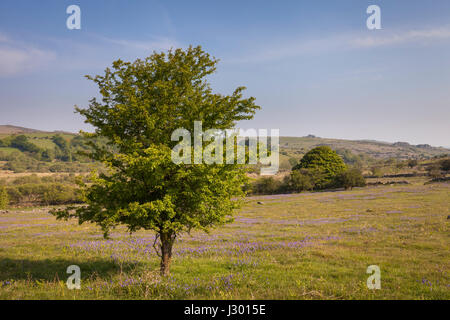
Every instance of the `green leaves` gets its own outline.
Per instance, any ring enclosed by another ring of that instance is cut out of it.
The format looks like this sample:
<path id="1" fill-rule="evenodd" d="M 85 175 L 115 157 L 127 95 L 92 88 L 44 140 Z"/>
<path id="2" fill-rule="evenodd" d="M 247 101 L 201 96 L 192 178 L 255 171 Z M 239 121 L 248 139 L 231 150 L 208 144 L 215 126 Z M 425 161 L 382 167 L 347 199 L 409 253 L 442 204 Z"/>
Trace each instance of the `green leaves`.
<path id="1" fill-rule="evenodd" d="M 345 164 L 340 156 L 328 146 L 321 146 L 313 149 L 306 153 L 298 165 L 294 166 L 293 170 L 306 169 L 313 170 L 317 173 L 314 174 L 315 188 L 320 189 L 331 187 L 334 182 L 334 178 L 339 174 L 346 170 Z M 319 175 L 323 175 L 320 178 Z"/>
<path id="2" fill-rule="evenodd" d="M 0 209 L 6 209 L 9 204 L 9 196 L 5 187 L 1 185 L 0 186 Z"/>
<path id="3" fill-rule="evenodd" d="M 176 234 L 194 229 L 205 230 L 231 221 L 232 211 L 238 207 L 244 194 L 242 190 L 246 177 L 243 167 L 239 165 L 174 164 L 171 159 L 171 150 L 178 143 L 170 140 L 174 129 L 184 128 L 193 133 L 194 121 L 203 121 L 203 130 L 214 129 L 232 129 L 237 121 L 251 119 L 259 106 L 255 105 L 253 97 L 243 98 L 244 87 L 239 87 L 229 96 L 213 93 L 206 77 L 215 72 L 217 61 L 199 47 L 190 47 L 185 50 L 179 49 L 153 54 L 145 59 L 132 62 L 116 61 L 101 75 L 87 77 L 98 85 L 102 100 L 92 99 L 88 108 L 84 109 L 76 107 L 76 111 L 85 117 L 85 122 L 95 126 L 95 134 L 83 134 L 90 139 L 102 138 L 107 140 L 107 147 L 90 143 L 93 151 L 87 154 L 90 158 L 103 162 L 110 170 L 108 174 L 93 175 L 90 184 L 82 186 L 85 206 L 66 208 L 53 213 L 60 218 L 78 217 L 80 223 L 91 221 L 101 226 L 106 237 L 110 229 L 120 224 L 126 225 L 131 233 L 141 229 L 152 230 L 171 239 Z"/>
<path id="4" fill-rule="evenodd" d="M 205 129 L 225 129 L 233 127 L 237 121 L 252 118 L 254 113 L 259 107 L 254 104 L 254 98 L 243 99 L 242 94 L 244 87 L 237 88 L 230 97 L 213 93 L 205 77 L 215 72 L 218 60 L 212 58 L 199 47 L 190 47 L 185 51 L 178 49 L 164 53 L 155 53 L 144 60 L 139 59 L 132 63 L 119 60 L 113 63 L 112 69 L 107 68 L 103 76 L 87 77 L 98 85 L 102 96 L 102 103 L 92 98 L 90 107 L 86 109 L 77 108 L 78 113 L 86 117 L 86 122 L 94 126 L 98 135 L 106 136 L 124 152 L 139 148 L 146 148 L 153 144 L 160 144 L 171 145 L 170 134 L 176 129 L 182 127 L 192 131 L 194 121 L 202 121 Z"/>

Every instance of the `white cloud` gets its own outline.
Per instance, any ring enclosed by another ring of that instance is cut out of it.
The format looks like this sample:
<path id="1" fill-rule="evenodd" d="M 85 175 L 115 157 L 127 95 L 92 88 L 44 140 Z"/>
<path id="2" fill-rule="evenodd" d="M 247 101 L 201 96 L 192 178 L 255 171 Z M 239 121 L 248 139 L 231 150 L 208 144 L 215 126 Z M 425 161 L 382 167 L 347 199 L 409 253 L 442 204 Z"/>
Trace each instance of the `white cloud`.
<path id="1" fill-rule="evenodd" d="M 143 50 L 147 51 L 160 50 L 167 50 L 171 48 L 176 48 L 181 46 L 177 41 L 167 38 L 156 38 L 155 40 L 145 41 L 137 41 L 121 39 L 115 39 L 104 37 L 98 37 L 104 41 L 113 44 L 126 48 L 136 50 Z"/>
<path id="2" fill-rule="evenodd" d="M 339 36 L 330 37 L 317 39 L 297 39 L 293 38 L 282 42 L 270 42 L 269 40 L 270 45 L 264 44 L 260 47 L 255 46 L 251 53 L 238 57 L 223 60 L 229 63 L 258 63 L 289 58 L 307 54 L 313 54 L 326 51 L 345 46 L 345 45 L 348 40 Z"/>
<path id="3" fill-rule="evenodd" d="M 381 35 L 361 36 L 361 33 L 347 33 L 330 35 L 319 38 L 304 39 L 292 37 L 283 41 L 272 41 L 266 39 L 266 43 L 255 44 L 254 49 L 246 52 L 242 55 L 238 57 L 233 57 L 224 60 L 229 63 L 258 63 L 295 57 L 305 55 L 310 55 L 333 52 L 339 50 L 360 49 L 372 47 L 387 46 L 392 46 L 407 43 L 423 43 L 427 44 L 434 41 L 450 39 L 450 28 L 445 27 L 436 29 L 420 30 L 415 30 L 400 32 L 387 32 L 386 30 L 376 31 L 371 31 L 368 33 L 381 33 Z"/>
<path id="4" fill-rule="evenodd" d="M 357 47 L 376 47 L 381 46 L 396 45 L 406 43 L 411 43 L 422 42 L 426 43 L 432 41 L 450 39 L 450 28 L 437 28 L 439 29 L 419 30 L 414 30 L 391 34 L 380 36 L 376 36 L 364 37 L 358 38 L 352 41 L 352 44 Z"/>
<path id="5" fill-rule="evenodd" d="M 39 49 L 13 40 L 0 32 L 0 76 L 10 76 L 33 71 L 42 67 L 48 64 L 55 58 L 55 54 L 53 52 Z"/>

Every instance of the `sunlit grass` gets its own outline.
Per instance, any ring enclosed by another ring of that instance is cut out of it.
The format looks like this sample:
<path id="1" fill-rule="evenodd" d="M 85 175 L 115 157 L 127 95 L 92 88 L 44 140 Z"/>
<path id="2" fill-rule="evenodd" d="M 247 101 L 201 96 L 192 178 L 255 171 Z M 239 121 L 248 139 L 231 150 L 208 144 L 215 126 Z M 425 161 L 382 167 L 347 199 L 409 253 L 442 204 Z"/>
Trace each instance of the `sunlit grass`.
<path id="1" fill-rule="evenodd" d="M 176 242 L 171 277 L 163 279 L 158 275 L 159 261 L 152 247 L 154 236 L 149 232 L 139 232 L 131 236 L 122 227 L 114 231 L 111 240 L 102 240 L 100 231 L 93 225 L 80 225 L 75 221 L 64 222 L 55 220 L 45 209 L 17 210 L 0 215 L 0 299 L 337 299 L 450 299 L 450 277 L 448 273 L 450 265 L 448 224 L 450 189 L 448 184 L 417 185 L 373 187 L 346 191 L 280 196 L 266 196 L 249 198 L 245 206 L 238 212 L 234 223 L 213 231 L 209 234 L 197 233 L 181 236 Z M 73 264 L 80 266 L 82 278 L 81 290 L 68 290 L 65 283 L 68 276 L 66 268 Z M 369 290 L 366 285 L 368 265 L 378 265 L 381 269 L 381 290 Z"/>

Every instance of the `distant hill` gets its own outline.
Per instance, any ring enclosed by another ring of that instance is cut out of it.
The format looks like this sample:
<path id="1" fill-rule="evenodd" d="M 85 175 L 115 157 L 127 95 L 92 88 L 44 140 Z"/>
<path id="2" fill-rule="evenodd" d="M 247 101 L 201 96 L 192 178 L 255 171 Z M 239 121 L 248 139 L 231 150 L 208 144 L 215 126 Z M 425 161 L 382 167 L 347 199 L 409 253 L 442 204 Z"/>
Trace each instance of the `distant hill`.
<path id="1" fill-rule="evenodd" d="M 20 126 L 6 125 L 0 125 L 0 134 L 10 134 L 29 133 L 36 133 L 45 132 L 39 130 L 21 127 Z"/>
<path id="2" fill-rule="evenodd" d="M 333 150 L 341 149 L 345 149 L 350 151 L 355 154 L 363 154 L 377 159 L 390 158 L 395 158 L 399 160 L 413 158 L 429 158 L 445 154 L 450 154 L 450 149 L 442 147 L 433 147 L 427 144 L 413 145 L 406 142 L 398 142 L 392 143 L 369 140 L 350 140 L 322 138 L 310 135 L 305 137 L 280 137 L 280 149 L 289 155 L 303 154 L 315 147 L 323 145 L 330 146 Z"/>
<path id="3" fill-rule="evenodd" d="M 65 131 L 60 130 L 49 132 L 51 131 L 46 131 L 28 128 L 18 126 L 10 125 L 0 125 L 0 134 L 6 135 L 11 134 L 26 134 L 39 133 L 60 134 L 67 134 L 72 135 L 75 134 L 67 131 Z"/>
<path id="4" fill-rule="evenodd" d="M 350 140 L 326 138 L 317 137 L 313 135 L 309 135 L 304 137 L 280 137 L 280 149 L 282 156 L 282 160 L 287 160 L 292 157 L 297 159 L 311 149 L 318 146 L 325 145 L 329 146 L 333 149 L 342 151 L 347 150 L 354 154 L 364 155 L 376 159 L 381 159 L 394 158 L 401 160 L 413 158 L 424 159 L 445 154 L 450 154 L 450 149 L 442 147 L 434 147 L 427 144 L 412 145 L 406 142 L 399 142 L 391 143 L 372 140 Z M 52 137 L 57 134 L 62 134 L 66 139 L 71 140 L 77 134 L 61 131 L 50 132 L 10 125 L 0 125 L 0 138 L 15 134 L 24 134 L 29 137 L 31 142 L 44 149 L 48 148 L 53 149 L 55 144 L 52 141 Z"/>

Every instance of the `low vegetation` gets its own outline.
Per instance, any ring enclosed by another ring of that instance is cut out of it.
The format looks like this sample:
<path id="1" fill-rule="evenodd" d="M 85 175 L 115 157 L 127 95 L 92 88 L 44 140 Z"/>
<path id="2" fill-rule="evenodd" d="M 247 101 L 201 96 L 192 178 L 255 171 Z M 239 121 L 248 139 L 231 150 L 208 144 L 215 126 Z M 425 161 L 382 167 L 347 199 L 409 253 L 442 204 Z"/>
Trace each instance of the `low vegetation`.
<path id="1" fill-rule="evenodd" d="M 81 199 L 77 184 L 77 180 L 83 179 L 74 175 L 59 175 L 39 177 L 37 174 L 19 177 L 9 181 L 4 180 L 0 180 L 0 209 L 4 209 L 9 206 L 15 207 L 20 206 L 52 205 L 71 204 L 80 203 Z"/>
<path id="2" fill-rule="evenodd" d="M 9 199 L 9 195 L 6 188 L 4 186 L 0 185 L 0 209 L 6 209 L 9 205 L 10 201 Z"/>
<path id="3" fill-rule="evenodd" d="M 5 162 L 1 169 L 12 171 L 16 173 L 29 172 L 76 172 L 80 173 L 84 172 L 88 172 L 94 167 L 99 167 L 82 154 L 90 150 L 89 143 L 89 139 L 86 139 L 79 135 L 69 134 L 61 134 L 57 133 L 48 135 L 33 133 L 23 134 L 4 135 L 0 136 L 0 161 Z M 103 145 L 102 141 L 98 140 L 94 142 L 99 145 Z"/>
<path id="4" fill-rule="evenodd" d="M 439 299 L 450 300 L 450 261 L 448 257 L 449 199 L 449 184 L 423 185 L 427 178 L 409 178 L 412 184 L 363 188 L 346 191 L 263 196 L 248 198 L 243 208 L 236 213 L 234 222 L 208 234 L 197 232 L 177 238 L 174 248 L 171 277 L 159 276 L 159 258 L 152 247 L 155 239 L 153 232 L 140 231 L 131 236 L 123 226 L 113 231 L 110 240 L 104 240 L 94 224 L 79 225 L 76 221 L 57 221 L 45 208 L 21 209 L 0 214 L 0 299 Z M 81 290 L 69 290 L 66 285 L 67 276 L 66 270 L 69 265 L 78 265 L 81 269 Z M 381 272 L 381 290 L 369 290 L 365 284 L 369 275 L 366 271 L 369 265 L 379 265 Z"/>

